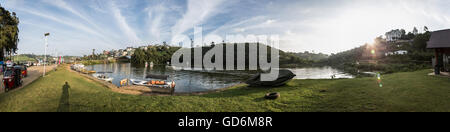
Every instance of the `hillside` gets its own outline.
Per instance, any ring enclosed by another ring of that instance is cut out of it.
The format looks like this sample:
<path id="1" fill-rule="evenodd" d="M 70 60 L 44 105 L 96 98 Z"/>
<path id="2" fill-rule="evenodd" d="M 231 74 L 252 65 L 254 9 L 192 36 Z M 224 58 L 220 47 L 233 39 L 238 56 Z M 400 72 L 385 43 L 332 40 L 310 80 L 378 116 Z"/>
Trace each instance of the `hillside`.
<path id="1" fill-rule="evenodd" d="M 335 54 L 332 54 L 328 59 L 318 62 L 323 65 L 328 65 L 343 69 L 348 72 L 354 73 L 358 73 L 358 71 L 379 71 L 384 73 L 403 72 L 410 71 L 414 71 L 427 68 L 431 68 L 431 59 L 433 56 L 433 52 L 427 49 L 426 48 L 426 43 L 430 37 L 430 32 L 426 32 L 411 36 L 410 32 L 407 37 L 401 37 L 406 39 L 401 39 L 393 41 L 387 41 L 381 37 L 377 37 L 373 43 L 369 44 L 365 44 L 359 47 L 346 51 Z"/>
<path id="2" fill-rule="evenodd" d="M 156 46 L 148 46 L 147 50 L 141 49 L 136 49 L 132 58 L 132 63 L 142 65 L 146 62 L 152 62 L 155 64 L 166 64 L 167 62 L 171 62 L 171 56 L 180 48 L 178 47 Z M 325 54 L 317 54 L 305 52 L 306 53 L 291 53 L 280 50 L 279 52 L 280 56 L 280 67 L 296 67 L 309 66 L 313 64 L 313 62 L 323 59 L 327 57 Z M 239 44 L 235 44 L 234 52 L 235 60 L 237 60 L 237 49 L 238 45 L 245 45 L 245 57 L 247 67 L 249 62 L 249 43 L 241 43 Z M 216 45 L 213 44 L 209 46 L 199 47 L 197 48 L 202 48 L 203 56 L 209 51 L 219 44 Z M 223 51 L 224 61 L 223 65 L 227 63 L 225 61 L 226 59 L 226 55 L 227 49 L 225 48 L 227 44 L 220 44 L 224 47 Z M 263 44 L 257 44 L 255 45 L 263 46 L 267 46 L 269 61 L 270 59 L 270 52 L 273 48 Z M 190 64 L 193 64 L 193 60 L 194 56 L 193 52 L 195 48 L 191 48 L 192 54 L 192 59 Z M 214 58 L 212 61 L 214 62 Z M 258 51 L 259 53 L 259 48 Z"/>
<path id="3" fill-rule="evenodd" d="M 16 62 L 23 63 L 30 61 L 31 62 L 35 62 L 36 60 L 33 56 L 25 55 L 19 55 L 15 56 L 11 59 Z"/>

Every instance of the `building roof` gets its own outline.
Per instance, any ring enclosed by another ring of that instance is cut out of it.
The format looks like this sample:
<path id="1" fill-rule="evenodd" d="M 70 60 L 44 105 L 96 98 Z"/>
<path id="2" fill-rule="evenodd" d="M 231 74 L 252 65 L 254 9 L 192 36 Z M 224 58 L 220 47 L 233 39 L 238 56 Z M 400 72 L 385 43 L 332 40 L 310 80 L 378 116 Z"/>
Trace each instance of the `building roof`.
<path id="1" fill-rule="evenodd" d="M 435 31 L 431 33 L 431 37 L 430 39 L 427 43 L 427 48 L 450 48 L 450 29 L 445 30 Z"/>

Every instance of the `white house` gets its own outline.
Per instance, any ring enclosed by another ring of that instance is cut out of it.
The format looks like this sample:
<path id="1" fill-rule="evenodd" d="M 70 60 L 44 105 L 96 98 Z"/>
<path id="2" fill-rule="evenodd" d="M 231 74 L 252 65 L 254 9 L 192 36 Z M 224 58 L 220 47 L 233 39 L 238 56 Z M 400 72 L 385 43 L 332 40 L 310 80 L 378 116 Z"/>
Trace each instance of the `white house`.
<path id="1" fill-rule="evenodd" d="M 407 55 L 408 53 L 408 51 L 404 50 L 400 50 L 392 52 L 388 52 L 384 55 L 386 56 L 395 55 Z"/>
<path id="2" fill-rule="evenodd" d="M 394 41 L 399 39 L 403 36 L 401 35 L 404 34 L 402 30 L 398 30 L 397 28 L 397 30 L 393 30 L 389 32 L 388 32 L 385 34 L 387 42 L 388 41 Z"/>

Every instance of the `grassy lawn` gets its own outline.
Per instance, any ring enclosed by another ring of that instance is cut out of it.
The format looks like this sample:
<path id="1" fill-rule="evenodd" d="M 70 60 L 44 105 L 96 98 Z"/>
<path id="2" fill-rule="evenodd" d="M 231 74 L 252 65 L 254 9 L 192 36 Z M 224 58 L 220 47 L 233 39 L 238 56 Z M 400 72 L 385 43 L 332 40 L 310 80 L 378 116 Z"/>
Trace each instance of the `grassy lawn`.
<path id="1" fill-rule="evenodd" d="M 93 111 L 97 112 L 110 111 L 117 112 L 126 111 L 171 112 L 282 112 L 336 111 L 450 111 L 450 78 L 427 76 L 428 70 L 405 73 L 399 73 L 383 76 L 383 87 L 379 87 L 375 78 L 367 78 L 332 80 L 295 80 L 282 87 L 276 88 L 249 88 L 245 86 L 237 86 L 223 92 L 196 96 L 138 96 L 115 93 L 95 82 L 91 81 L 60 67 L 58 71 L 50 73 L 47 77 L 39 79 L 23 89 L 0 95 L 0 111 L 43 111 L 47 112 L 60 111 Z M 267 92 L 280 92 L 282 97 L 277 100 L 266 100 L 262 98 Z"/>

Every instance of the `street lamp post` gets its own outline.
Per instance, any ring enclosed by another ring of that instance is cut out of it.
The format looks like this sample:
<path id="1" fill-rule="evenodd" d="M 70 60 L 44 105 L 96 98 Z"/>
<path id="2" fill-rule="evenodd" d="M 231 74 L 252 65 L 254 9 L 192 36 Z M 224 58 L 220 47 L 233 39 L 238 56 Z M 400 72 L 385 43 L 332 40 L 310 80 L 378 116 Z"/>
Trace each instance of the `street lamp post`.
<path id="1" fill-rule="evenodd" d="M 50 33 L 45 33 L 44 35 L 45 39 L 45 43 L 44 56 L 44 63 L 43 61 L 44 65 L 43 75 L 45 78 L 46 70 L 46 63 L 47 59 L 46 55 L 48 44 L 48 35 L 49 37 Z"/>

